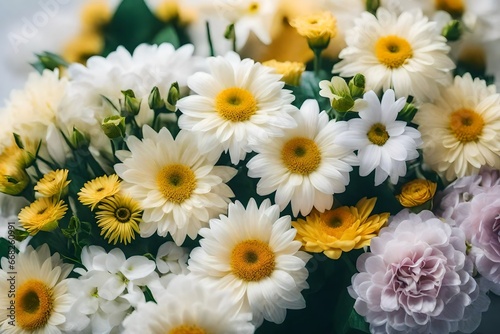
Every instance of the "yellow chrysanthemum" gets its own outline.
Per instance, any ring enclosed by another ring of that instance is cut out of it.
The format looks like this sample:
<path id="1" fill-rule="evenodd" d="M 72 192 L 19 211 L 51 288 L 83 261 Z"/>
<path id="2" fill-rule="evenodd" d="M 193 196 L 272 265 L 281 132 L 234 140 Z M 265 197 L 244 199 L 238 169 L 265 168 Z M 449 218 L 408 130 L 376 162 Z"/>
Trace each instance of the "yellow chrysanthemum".
<path id="1" fill-rule="evenodd" d="M 377 214 L 370 216 L 376 202 L 376 198 L 369 199 L 363 198 L 353 207 L 343 206 L 332 210 L 328 210 L 323 213 L 314 210 L 305 220 L 301 219 L 292 223 L 292 226 L 297 229 L 297 234 L 296 239 L 302 242 L 304 249 L 309 252 L 319 253 L 322 252 L 328 257 L 332 259 L 338 259 L 342 253 L 361 248 L 370 244 L 371 238 L 375 237 L 380 229 L 388 221 L 389 213 Z"/>
<path id="2" fill-rule="evenodd" d="M 433 198 L 437 188 L 437 184 L 428 180 L 420 179 L 415 179 L 403 185 L 402 189 L 400 194 L 395 196 L 401 204 L 401 205 L 408 208 L 415 207 L 421 205 L 425 203 Z"/>
<path id="3" fill-rule="evenodd" d="M 94 210 L 95 206 L 100 203 L 104 198 L 115 195 L 119 191 L 120 187 L 120 182 L 116 173 L 111 175 L 106 175 L 99 177 L 87 182 L 78 194 L 79 201 L 83 204 L 91 207 L 91 210 Z"/>
<path id="4" fill-rule="evenodd" d="M 49 198 L 44 197 L 39 199 L 38 199 L 26 207 L 21 210 L 18 216 L 19 222 L 31 235 L 35 235 L 40 231 L 51 231 L 57 228 L 59 220 L 63 218 L 67 210 L 67 206 L 62 200 L 58 201 L 55 201 Z"/>
<path id="5" fill-rule="evenodd" d="M 85 31 L 101 32 L 102 27 L 109 23 L 113 15 L 113 11 L 107 1 L 98 0 L 94 0 L 86 4 L 83 8 L 80 16 L 84 32 Z"/>
<path id="6" fill-rule="evenodd" d="M 292 62 L 288 61 L 284 62 L 280 62 L 275 60 L 270 60 L 262 63 L 262 65 L 274 68 L 277 73 L 282 75 L 282 81 L 289 85 L 298 86 L 300 82 L 301 76 L 305 69 L 304 63 L 300 62 Z"/>
<path id="7" fill-rule="evenodd" d="M 133 199 L 129 196 L 124 194 L 119 193 L 111 197 L 104 199 L 98 207 L 99 210 L 96 216 L 98 225 L 101 229 L 101 233 L 108 242 L 115 244 L 118 242 L 125 244 L 130 243 L 132 239 L 135 239 L 135 233 L 139 233 L 139 224 L 141 220 L 142 210 L 138 202 Z"/>
<path id="8" fill-rule="evenodd" d="M 59 198 L 63 196 L 67 193 L 67 187 L 72 180 L 67 180 L 69 171 L 66 169 L 57 169 L 59 170 L 52 171 L 44 175 L 43 179 L 40 179 L 34 188 L 41 196 L 45 197 L 49 197 L 56 196 Z"/>
<path id="9" fill-rule="evenodd" d="M 310 47 L 313 49 L 323 49 L 327 47 L 331 38 L 335 37 L 337 32 L 336 25 L 336 18 L 329 12 L 325 11 L 317 14 L 307 15 L 298 17 L 291 21 L 290 25 L 295 28 L 299 34 L 307 39 Z"/>

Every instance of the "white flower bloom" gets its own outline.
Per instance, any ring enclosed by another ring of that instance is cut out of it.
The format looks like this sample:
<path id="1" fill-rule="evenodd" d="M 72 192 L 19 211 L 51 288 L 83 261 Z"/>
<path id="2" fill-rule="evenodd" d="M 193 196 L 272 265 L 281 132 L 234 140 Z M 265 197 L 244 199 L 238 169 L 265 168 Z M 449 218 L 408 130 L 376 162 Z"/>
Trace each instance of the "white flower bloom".
<path id="1" fill-rule="evenodd" d="M 162 274 L 172 273 L 177 275 L 182 274 L 188 274 L 187 266 L 187 262 L 189 254 L 189 249 L 180 247 L 176 245 L 172 242 L 167 242 L 158 247 L 158 252 L 156 256 L 156 264 L 158 271 Z"/>
<path id="2" fill-rule="evenodd" d="M 13 265 L 4 257 L 1 261 L 2 268 L 0 272 L 0 290 L 5 293 L 0 294 L 0 332 L 8 334 L 54 333 L 59 333 L 67 327 L 74 325 L 68 323 L 65 314 L 69 312 L 72 305 L 75 301 L 68 292 L 67 277 L 71 271 L 72 265 L 64 264 L 57 253 L 51 255 L 48 246 L 44 245 L 35 250 L 29 245 L 25 252 L 19 253 Z M 15 291 L 15 296 L 10 297 L 7 292 L 11 290 Z M 13 270 L 17 274 L 12 274 Z"/>
<path id="3" fill-rule="evenodd" d="M 254 150 L 259 153 L 246 164 L 249 170 L 248 175 L 255 178 L 260 177 L 257 189 L 258 195 L 268 195 L 276 190 L 275 201 L 283 211 L 290 201 L 293 213 L 296 217 L 299 212 L 303 215 L 309 214 L 313 206 L 321 212 L 332 207 L 334 193 L 342 193 L 349 182 L 349 173 L 352 169 L 352 165 L 357 164 L 357 160 L 352 150 L 336 144 L 338 140 L 348 128 L 346 122 L 329 121 L 328 115 L 324 111 L 320 113 L 318 103 L 314 100 L 306 100 L 295 117 L 298 127 L 286 130 L 284 137 L 276 138 L 270 141 L 263 141 L 255 145 Z"/>
<path id="4" fill-rule="evenodd" d="M 206 333 L 229 334 L 249 334 L 254 333 L 255 328 L 250 322 L 252 315 L 248 312 L 240 312 L 237 306 L 237 302 L 229 292 L 209 289 L 198 280 L 191 276 L 177 276 L 169 285 L 165 291 L 158 299 L 156 304 L 151 302 L 139 306 L 136 311 L 124 320 L 125 334 L 133 334 L 142 332 L 154 334 L 171 333 Z"/>
<path id="5" fill-rule="evenodd" d="M 260 325 L 264 319 L 277 323 L 283 322 L 286 315 L 286 309 L 301 309 L 305 307 L 305 301 L 300 291 L 309 286 L 306 281 L 308 274 L 305 264 L 312 256 L 299 250 L 302 244 L 294 239 L 297 230 L 291 228 L 291 216 L 279 217 L 279 207 L 271 204 L 268 198 L 258 207 L 254 199 L 250 199 L 247 209 L 238 201 L 229 205 L 228 216 L 221 215 L 219 219 L 210 219 L 210 228 L 203 228 L 199 234 L 205 238 L 200 241 L 201 247 L 196 248 L 191 252 L 188 269 L 197 277 L 202 278 L 210 289 L 228 289 L 238 301 L 238 309 L 253 312 L 253 324 Z"/>
<path id="6" fill-rule="evenodd" d="M 0 238 L 6 239 L 10 242 L 14 241 L 14 245 L 20 252 L 24 252 L 28 244 L 32 238 L 32 236 L 29 236 L 21 242 L 14 240 L 14 229 L 21 229 L 21 225 L 19 223 L 18 214 L 21 209 L 30 204 L 24 197 L 12 196 L 1 193 L 0 196 Z"/>
<path id="7" fill-rule="evenodd" d="M 373 91 L 365 93 L 364 98 L 368 106 L 359 112 L 360 118 L 348 120 L 349 129 L 339 139 L 339 143 L 357 151 L 360 167 L 359 172 L 361 176 L 367 176 L 375 169 L 375 186 L 379 185 L 389 177 L 392 183 L 396 184 L 399 178 L 406 175 L 406 161 L 418 158 L 418 149 L 422 143 L 419 132 L 414 128 L 407 126 L 407 122 L 395 120 L 405 104 L 405 98 L 395 99 L 395 94 L 393 90 L 389 90 L 384 93 L 381 103 Z"/>
<path id="8" fill-rule="evenodd" d="M 184 129 L 202 134 L 203 138 L 200 142 L 202 151 L 207 151 L 216 146 L 221 146 L 223 150 L 228 151 L 234 165 L 245 158 L 246 154 L 251 151 L 250 143 L 258 139 L 263 140 L 283 135 L 283 129 L 295 127 L 296 123 L 289 114 L 297 110 L 291 103 L 295 98 L 290 91 L 283 89 L 284 83 L 280 80 L 281 76 L 273 73 L 274 70 L 250 59 L 241 60 L 236 53 L 229 53 L 224 57 L 208 58 L 208 64 L 211 74 L 199 72 L 188 78 L 188 86 L 199 95 L 188 96 L 178 101 L 177 105 L 183 114 L 179 119 L 179 126 Z"/>
<path id="9" fill-rule="evenodd" d="M 235 196 L 226 184 L 236 173 L 235 168 L 220 166 L 214 166 L 220 156 L 220 151 L 214 150 L 209 153 L 203 154 L 198 150 L 199 139 L 195 134 L 184 131 L 179 132 L 175 140 L 165 127 L 158 134 L 147 125 L 143 129 L 144 139 L 141 141 L 135 137 L 128 137 L 127 142 L 131 155 L 117 154 L 121 158 L 125 157 L 120 164 L 115 165 L 116 173 L 123 179 L 122 186 L 133 198 L 140 202 L 144 212 L 140 226 L 141 235 L 147 237 L 156 232 L 162 237 L 170 233 L 178 246 L 184 242 L 187 234 L 192 240 L 196 237 L 200 228 L 207 225 L 209 219 L 226 212 L 230 197 Z"/>
<path id="10" fill-rule="evenodd" d="M 418 129 L 422 133 L 424 161 L 437 172 L 445 175 L 446 179 L 450 181 L 456 178 L 479 173 L 480 167 L 486 165 L 500 170 L 500 94 L 496 93 L 495 86 L 487 86 L 485 80 L 475 79 L 468 73 L 462 77 L 456 76 L 453 85 L 440 90 L 440 97 L 431 104 L 422 104 L 413 121 L 419 125 Z"/>
<path id="11" fill-rule="evenodd" d="M 356 21 L 356 26 L 346 34 L 347 47 L 338 56 L 343 60 L 334 66 L 333 72 L 345 77 L 351 77 L 358 73 L 364 74 L 366 78 L 366 89 L 377 91 L 393 88 L 397 97 L 406 97 L 410 95 L 422 101 L 431 100 L 437 96 L 439 87 L 448 84 L 451 80 L 450 71 L 456 67 L 447 55 L 449 48 L 446 44 L 446 39 L 436 31 L 434 22 L 430 22 L 419 12 L 414 13 L 405 12 L 399 16 L 390 12 L 383 8 L 378 8 L 377 17 L 365 11 Z"/>

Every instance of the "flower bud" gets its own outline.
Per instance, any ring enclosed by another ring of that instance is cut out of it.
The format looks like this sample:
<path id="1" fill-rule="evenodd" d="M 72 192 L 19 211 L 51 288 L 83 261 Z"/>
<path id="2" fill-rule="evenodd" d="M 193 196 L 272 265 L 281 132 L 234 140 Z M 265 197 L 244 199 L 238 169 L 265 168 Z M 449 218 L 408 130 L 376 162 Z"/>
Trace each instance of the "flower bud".
<path id="1" fill-rule="evenodd" d="M 150 109 L 155 110 L 161 109 L 165 107 L 165 103 L 161 97 L 159 89 L 155 86 L 152 90 L 149 96 L 148 101 L 148 102 Z"/>
<path id="2" fill-rule="evenodd" d="M 335 17 L 329 12 L 326 11 L 318 14 L 307 15 L 298 17 L 290 22 L 290 25 L 295 28 L 299 34 L 307 39 L 310 48 L 314 50 L 321 50 L 327 47 L 331 38 L 335 37 L 337 30 Z"/>
<path id="3" fill-rule="evenodd" d="M 463 27 L 460 21 L 456 20 L 451 20 L 443 27 L 442 31 L 442 35 L 449 41 L 455 41 L 459 40 L 463 32 Z"/>
<path id="4" fill-rule="evenodd" d="M 108 138 L 113 139 L 117 138 L 124 137 L 126 129 L 125 117 L 117 115 L 113 115 L 104 119 L 101 125 L 101 128 Z"/>
<path id="5" fill-rule="evenodd" d="M 402 110 L 399 113 L 397 118 L 398 120 L 402 120 L 408 123 L 410 123 L 413 119 L 417 111 L 416 107 L 411 103 L 406 103 Z"/>
<path id="6" fill-rule="evenodd" d="M 349 82 L 349 87 L 351 94 L 351 96 L 355 98 L 360 97 L 362 97 L 365 91 L 365 76 L 362 74 L 357 73 Z"/>
<path id="7" fill-rule="evenodd" d="M 127 91 L 122 91 L 124 98 L 121 102 L 122 115 L 127 116 L 137 116 L 140 110 L 142 100 L 135 97 L 134 91 L 130 90 L 125 90 Z"/>
<path id="8" fill-rule="evenodd" d="M 437 184 L 428 180 L 420 179 L 416 179 L 405 184 L 404 184 L 399 195 L 396 195 L 397 200 L 401 203 L 402 206 L 409 208 L 414 208 L 422 205 L 428 202 L 433 198 L 437 188 Z"/>
<path id="9" fill-rule="evenodd" d="M 84 148 L 89 146 L 89 141 L 87 137 L 80 131 L 75 127 L 73 127 L 73 130 L 70 139 L 71 145 L 72 145 L 74 149 Z"/>
<path id="10" fill-rule="evenodd" d="M 174 82 L 170 87 L 166 102 L 166 108 L 170 111 L 174 112 L 177 110 L 176 105 L 176 104 L 180 97 L 180 90 L 178 82 Z"/>
<path id="11" fill-rule="evenodd" d="M 29 176 L 24 169 L 20 168 L 7 168 L 8 170 L 3 166 L 0 176 L 0 192 L 10 195 L 19 195 L 27 186 L 30 182 Z M 12 167 L 11 165 L 7 167 Z"/>

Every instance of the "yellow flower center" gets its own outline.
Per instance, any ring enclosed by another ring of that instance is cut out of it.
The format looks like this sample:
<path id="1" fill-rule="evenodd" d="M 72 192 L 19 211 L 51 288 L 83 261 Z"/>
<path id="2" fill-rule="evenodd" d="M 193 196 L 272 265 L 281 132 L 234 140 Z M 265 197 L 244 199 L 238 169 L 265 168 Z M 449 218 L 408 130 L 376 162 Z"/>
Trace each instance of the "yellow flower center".
<path id="1" fill-rule="evenodd" d="M 267 243 L 265 243 L 259 240 L 255 240 L 251 239 L 251 240 L 242 241 L 235 246 L 232 251 L 230 260 L 230 264 L 233 274 L 237 277 L 245 281 L 259 281 L 271 275 L 275 268 L 275 257 L 274 253 Z"/>
<path id="2" fill-rule="evenodd" d="M 435 6 L 436 10 L 440 10 L 448 12 L 451 16 L 456 17 L 461 17 L 463 14 L 465 10 L 465 6 L 463 2 L 463 0 L 435 0 Z"/>
<path id="3" fill-rule="evenodd" d="M 250 14 L 254 14 L 258 13 L 260 7 L 258 2 L 252 2 L 248 8 L 248 13 Z"/>
<path id="4" fill-rule="evenodd" d="M 388 133 L 384 124 L 379 123 L 375 123 L 370 129 L 367 134 L 368 138 L 372 143 L 377 145 L 379 146 L 383 146 L 387 141 L 390 137 Z"/>
<path id="5" fill-rule="evenodd" d="M 233 88 L 228 88 L 220 92 L 215 99 L 215 109 L 222 118 L 232 122 L 243 122 L 248 120 L 257 112 L 257 102 L 252 93 L 245 89 L 237 87 L 231 87 Z"/>
<path id="6" fill-rule="evenodd" d="M 201 328 L 195 325 L 181 325 L 170 330 L 168 334 L 207 334 L 209 333 L 202 328 Z"/>
<path id="7" fill-rule="evenodd" d="M 481 115 L 472 110 L 467 109 L 463 108 L 465 109 L 460 109 L 454 112 L 450 115 L 450 128 L 452 132 L 455 136 L 460 142 L 465 143 L 478 140 L 479 136 L 481 136 L 484 125 L 484 121 Z"/>
<path id="8" fill-rule="evenodd" d="M 401 67 L 407 60 L 413 56 L 413 51 L 411 46 L 407 40 L 403 38 L 393 35 L 382 37 L 376 42 L 375 47 L 375 52 L 376 56 L 381 63 L 392 69 Z"/>
<path id="9" fill-rule="evenodd" d="M 190 198 L 192 193 L 196 187 L 196 178 L 194 173 L 188 166 L 180 164 L 170 164 L 161 169 L 157 176 L 157 184 L 160 191 L 168 201 L 179 204 Z"/>
<path id="10" fill-rule="evenodd" d="M 23 283 L 18 289 L 15 300 L 16 310 L 16 322 L 19 327 L 26 331 L 34 331 L 43 328 L 48 322 L 53 312 L 54 304 L 52 289 L 47 286 L 44 282 L 36 279 L 31 279 Z"/>
<path id="11" fill-rule="evenodd" d="M 132 215 L 130 210 L 128 208 L 124 207 L 119 207 L 115 212 L 115 217 L 120 223 L 124 223 L 129 222 L 130 219 Z"/>
<path id="12" fill-rule="evenodd" d="M 323 227 L 323 231 L 329 235 L 341 239 L 344 233 L 344 231 L 354 224 L 357 221 L 357 217 L 352 214 L 348 207 L 339 207 L 338 209 L 330 210 L 325 212 L 320 215 L 320 219 Z"/>
<path id="13" fill-rule="evenodd" d="M 293 173 L 307 175 L 315 171 L 319 167 L 321 160 L 321 153 L 317 145 L 313 140 L 303 137 L 295 137 L 286 142 L 281 151 L 281 157 L 283 162 L 287 168 L 289 170 Z"/>

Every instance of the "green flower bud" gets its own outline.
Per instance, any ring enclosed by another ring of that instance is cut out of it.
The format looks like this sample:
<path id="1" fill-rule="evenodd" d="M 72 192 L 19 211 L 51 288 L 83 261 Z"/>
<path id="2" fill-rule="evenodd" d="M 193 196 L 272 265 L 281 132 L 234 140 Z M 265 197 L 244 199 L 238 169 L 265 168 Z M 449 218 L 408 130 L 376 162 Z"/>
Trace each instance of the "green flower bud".
<path id="1" fill-rule="evenodd" d="M 399 113 L 397 118 L 398 120 L 402 120 L 408 123 L 410 123 L 413 119 L 417 111 L 416 107 L 411 103 L 406 103 L 404 107 Z"/>
<path id="2" fill-rule="evenodd" d="M 180 90 L 179 86 L 177 82 L 174 82 L 170 87 L 166 103 L 166 106 L 169 111 L 175 112 L 177 108 L 176 109 L 176 104 L 180 97 Z"/>
<path id="3" fill-rule="evenodd" d="M 148 102 L 150 109 L 155 110 L 161 109 L 165 107 L 165 103 L 161 97 L 159 89 L 155 86 L 152 90 L 149 96 L 148 101 Z"/>
<path id="4" fill-rule="evenodd" d="M 349 87 L 351 94 L 351 96 L 355 98 L 358 97 L 362 97 L 365 91 L 365 76 L 361 74 L 358 73 L 351 79 L 349 83 Z"/>
<path id="5" fill-rule="evenodd" d="M 235 38 L 235 29 L 234 24 L 231 24 L 227 26 L 225 31 L 224 33 L 224 37 L 229 40 L 231 40 Z"/>
<path id="6" fill-rule="evenodd" d="M 89 146 L 89 141 L 87 137 L 80 131 L 77 128 L 73 127 L 73 131 L 70 138 L 71 145 L 72 145 L 74 149 L 84 148 Z"/>
<path id="7" fill-rule="evenodd" d="M 124 137 L 125 135 L 126 128 L 125 117 L 120 116 L 116 115 L 114 115 L 104 119 L 101 125 L 101 127 L 108 138 L 113 139 L 117 138 Z"/>
<path id="8" fill-rule="evenodd" d="M 463 32 L 463 27 L 461 22 L 457 20 L 451 20 L 443 27 L 442 31 L 442 35 L 449 41 L 455 41 L 459 40 Z"/>
<path id="9" fill-rule="evenodd" d="M 142 100 L 135 97 L 134 91 L 130 90 L 125 90 L 127 91 L 122 91 L 124 98 L 121 102 L 122 115 L 127 116 L 137 116 L 140 110 Z"/>
<path id="10" fill-rule="evenodd" d="M 345 96 L 340 98 L 334 99 L 332 100 L 331 104 L 334 109 L 340 112 L 346 112 L 352 109 L 355 103 L 351 96 Z"/>

